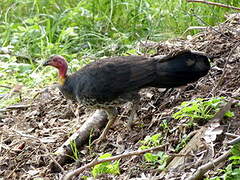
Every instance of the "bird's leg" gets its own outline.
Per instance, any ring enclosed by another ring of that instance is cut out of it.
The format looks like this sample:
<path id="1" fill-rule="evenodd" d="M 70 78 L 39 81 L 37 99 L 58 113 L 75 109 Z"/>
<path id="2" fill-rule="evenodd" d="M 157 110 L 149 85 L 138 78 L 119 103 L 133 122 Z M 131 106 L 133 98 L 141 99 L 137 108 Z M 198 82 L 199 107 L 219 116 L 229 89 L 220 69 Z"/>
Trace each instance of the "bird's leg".
<path id="1" fill-rule="evenodd" d="M 99 143 L 106 138 L 107 133 L 110 128 L 115 121 L 117 116 L 117 112 L 116 108 L 112 107 L 104 109 L 107 113 L 108 117 L 108 122 L 106 126 L 101 134 L 99 138 L 94 141 L 93 142 L 93 143 L 97 143 L 97 144 Z"/>
<path id="2" fill-rule="evenodd" d="M 128 121 L 127 126 L 129 130 L 131 130 L 133 125 L 134 125 L 134 118 L 137 113 L 137 112 L 139 105 L 140 101 L 140 97 L 138 94 L 135 99 L 134 97 L 134 100 L 130 103 L 132 103 L 132 108 Z"/>

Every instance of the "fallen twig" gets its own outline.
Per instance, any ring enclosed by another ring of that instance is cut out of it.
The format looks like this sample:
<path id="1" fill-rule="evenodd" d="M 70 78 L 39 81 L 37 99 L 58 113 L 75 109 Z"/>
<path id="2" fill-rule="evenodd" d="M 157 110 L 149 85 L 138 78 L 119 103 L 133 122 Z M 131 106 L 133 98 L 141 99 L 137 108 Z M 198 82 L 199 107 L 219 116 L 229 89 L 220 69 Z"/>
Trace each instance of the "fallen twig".
<path id="1" fill-rule="evenodd" d="M 220 3 L 207 1 L 203 0 L 187 0 L 187 2 L 191 2 L 202 3 L 210 5 L 219 6 L 219 7 L 228 8 L 236 10 L 240 10 L 240 8 L 233 6 Z"/>
<path id="2" fill-rule="evenodd" d="M 228 144 L 232 145 L 236 144 L 240 142 L 240 136 L 239 136 L 234 139 L 228 142 Z"/>
<path id="3" fill-rule="evenodd" d="M 19 105 L 12 105 L 2 109 L 0 109 L 0 112 L 5 112 L 9 110 L 20 109 L 24 109 L 29 107 L 32 105 L 17 104 Z"/>
<path id="4" fill-rule="evenodd" d="M 168 143 L 165 144 L 160 146 L 147 149 L 143 150 L 131 151 L 133 152 L 126 153 L 119 155 L 114 156 L 109 158 L 101 159 L 95 159 L 91 162 L 79 168 L 69 172 L 64 176 L 60 179 L 65 180 L 69 180 L 73 177 L 78 175 L 86 169 L 94 166 L 101 163 L 111 161 L 136 155 L 140 155 L 149 152 L 163 149 L 164 147 L 168 145 Z"/>
<path id="5" fill-rule="evenodd" d="M 227 159 L 230 154 L 230 150 L 224 154 L 216 159 L 201 166 L 198 169 L 192 176 L 187 179 L 188 180 L 197 180 L 202 179 L 203 175 L 209 170 L 213 168 L 223 161 Z M 225 112 L 229 111 L 233 102 L 233 100 L 231 100 L 217 113 L 216 114 L 212 121 L 220 121 L 224 116 Z"/>
<path id="6" fill-rule="evenodd" d="M 193 30 L 205 30 L 209 28 L 210 27 L 204 26 L 191 26 L 187 28 L 183 33 L 183 35 L 187 33 L 188 31 Z"/>
<path id="7" fill-rule="evenodd" d="M 19 104 L 17 105 L 13 105 L 6 107 L 7 110 L 10 109 L 8 110 L 13 109 L 24 109 L 30 107 L 30 105 L 29 104 L 25 105 L 23 104 Z"/>
<path id="8" fill-rule="evenodd" d="M 216 159 L 203 165 L 200 167 L 198 169 L 192 176 L 187 179 L 188 180 L 198 180 L 202 179 L 205 173 L 209 170 L 215 167 L 219 164 L 227 159 L 231 153 L 230 149 L 229 151 L 228 151 L 222 155 L 220 156 Z"/>
<path id="9" fill-rule="evenodd" d="M 240 136 L 232 133 L 225 132 L 227 133 L 224 134 L 230 137 L 236 138 Z"/>
<path id="10" fill-rule="evenodd" d="M 0 85 L 1 88 L 4 88 L 11 89 L 11 87 L 3 85 Z"/>
<path id="11" fill-rule="evenodd" d="M 209 23 L 205 22 L 202 18 L 195 14 L 193 14 L 186 12 L 189 16 L 194 16 L 195 17 L 205 25 L 206 25 L 207 28 L 206 29 L 208 28 L 213 31 L 220 34 L 226 38 L 229 39 L 229 37 L 222 32 L 216 28 L 211 26 Z M 183 33 L 183 34 L 187 32 L 187 30 Z"/>
<path id="12" fill-rule="evenodd" d="M 183 154 L 177 153 L 179 154 L 173 153 L 166 153 L 168 156 L 173 157 L 188 157 L 186 156 L 190 157 L 194 155 L 188 154 Z"/>

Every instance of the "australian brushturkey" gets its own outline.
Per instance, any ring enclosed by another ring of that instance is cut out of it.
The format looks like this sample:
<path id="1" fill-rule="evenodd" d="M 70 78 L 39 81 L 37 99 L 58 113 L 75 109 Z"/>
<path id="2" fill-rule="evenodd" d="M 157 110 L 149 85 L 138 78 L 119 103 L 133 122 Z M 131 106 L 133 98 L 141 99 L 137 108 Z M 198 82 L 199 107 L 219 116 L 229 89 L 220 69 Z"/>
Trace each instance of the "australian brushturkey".
<path id="1" fill-rule="evenodd" d="M 201 77 L 207 74 L 210 68 L 210 65 L 207 57 L 199 53 L 195 53 L 190 51 L 184 51 L 179 53 L 166 56 L 162 58 L 138 56 L 127 56 L 108 58 L 91 63 L 82 68 L 78 71 L 70 75 L 67 75 L 68 66 L 66 60 L 61 56 L 56 55 L 49 58 L 49 60 L 44 63 L 44 66 L 53 66 L 59 70 L 59 80 L 60 84 L 59 88 L 60 90 L 66 98 L 76 101 L 88 107 L 103 109 L 107 112 L 109 121 L 99 139 L 102 140 L 105 136 L 109 128 L 116 118 L 117 114 L 115 110 L 116 106 L 132 100 L 134 106 L 130 118 L 131 122 L 133 118 L 134 112 L 137 108 L 137 103 L 139 99 L 138 91 L 143 88 L 151 87 L 166 88 L 173 88 L 197 81 Z"/>

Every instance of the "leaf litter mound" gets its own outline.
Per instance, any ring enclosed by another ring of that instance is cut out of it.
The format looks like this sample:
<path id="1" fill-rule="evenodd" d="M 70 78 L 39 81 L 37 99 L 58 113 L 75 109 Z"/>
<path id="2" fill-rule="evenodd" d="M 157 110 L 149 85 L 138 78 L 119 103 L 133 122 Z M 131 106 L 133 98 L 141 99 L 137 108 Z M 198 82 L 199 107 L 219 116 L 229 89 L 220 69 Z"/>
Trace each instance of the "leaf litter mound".
<path id="1" fill-rule="evenodd" d="M 135 127 L 130 131 L 126 129 L 126 121 L 129 114 L 129 110 L 128 106 L 124 106 L 118 109 L 119 113 L 118 119 L 108 133 L 106 142 L 102 143 L 98 149 L 90 149 L 86 146 L 80 150 L 80 159 L 75 163 L 64 166 L 65 172 L 92 161 L 97 154 L 104 153 L 120 154 L 137 149 L 142 145 L 138 142 L 146 137 L 159 133 L 164 141 L 169 143 L 165 150 L 168 154 L 175 153 L 174 149 L 178 146 L 184 137 L 199 130 L 206 122 L 200 122 L 198 126 L 187 126 L 185 122 L 173 119 L 171 116 L 176 110 L 176 106 L 180 105 L 182 101 L 187 101 L 198 98 L 203 98 L 219 96 L 226 96 L 228 101 L 232 98 L 233 102 L 231 109 L 236 116 L 224 119 L 219 126 L 223 128 L 223 131 L 219 137 L 214 140 L 212 147 L 212 153 L 209 153 L 209 148 L 203 140 L 201 145 L 192 152 L 196 157 L 185 157 L 184 162 L 175 169 L 170 169 L 166 174 L 159 170 L 157 165 L 152 166 L 145 162 L 143 156 L 134 156 L 130 158 L 121 159 L 120 164 L 120 175 L 101 175 L 97 179 L 184 179 L 195 171 L 202 165 L 211 159 L 217 158 L 231 147 L 225 143 L 230 141 L 235 136 L 240 135 L 240 113 L 239 100 L 240 88 L 239 84 L 240 76 L 240 14 L 235 14 L 227 18 L 225 22 L 214 27 L 209 27 L 204 31 L 194 36 L 188 36 L 187 39 L 178 39 L 144 46 L 148 49 L 151 48 L 157 50 L 156 55 L 164 55 L 184 49 L 189 49 L 204 52 L 212 58 L 211 69 L 207 76 L 201 78 L 198 82 L 163 93 L 162 89 L 149 88 L 141 91 L 141 103 L 137 114 Z M 0 177 L 4 177 L 4 179 L 33 179 L 39 177 L 46 179 L 59 179 L 62 173 L 50 173 L 49 168 L 50 159 L 48 153 L 52 153 L 66 141 L 70 135 L 78 129 L 83 124 L 85 119 L 91 114 L 91 110 L 87 109 L 80 105 L 74 105 L 64 99 L 58 90 L 52 87 L 48 87 L 40 92 L 37 97 L 30 99 L 26 97 L 21 104 L 27 104 L 27 107 L 9 109 L 4 112 L 0 120 L 1 136 Z M 80 176 L 91 176 L 90 170 L 86 169 Z M 214 171 L 209 171 L 205 176 L 214 175 Z M 165 129 L 162 125 L 164 121 L 169 123 Z"/>

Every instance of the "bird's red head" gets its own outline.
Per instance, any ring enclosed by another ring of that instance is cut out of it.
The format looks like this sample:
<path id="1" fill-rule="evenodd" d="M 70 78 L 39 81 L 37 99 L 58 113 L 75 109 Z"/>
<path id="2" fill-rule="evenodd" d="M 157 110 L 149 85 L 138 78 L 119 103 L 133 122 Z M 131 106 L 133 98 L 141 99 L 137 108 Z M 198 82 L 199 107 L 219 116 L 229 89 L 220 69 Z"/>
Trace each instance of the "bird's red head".
<path id="1" fill-rule="evenodd" d="M 65 79 L 67 76 L 67 71 L 68 67 L 67 62 L 64 57 L 57 55 L 53 55 L 55 56 L 51 56 L 43 65 L 44 66 L 52 66 L 58 69 L 59 71 L 59 79 L 61 84 L 63 84 L 65 80 Z"/>

